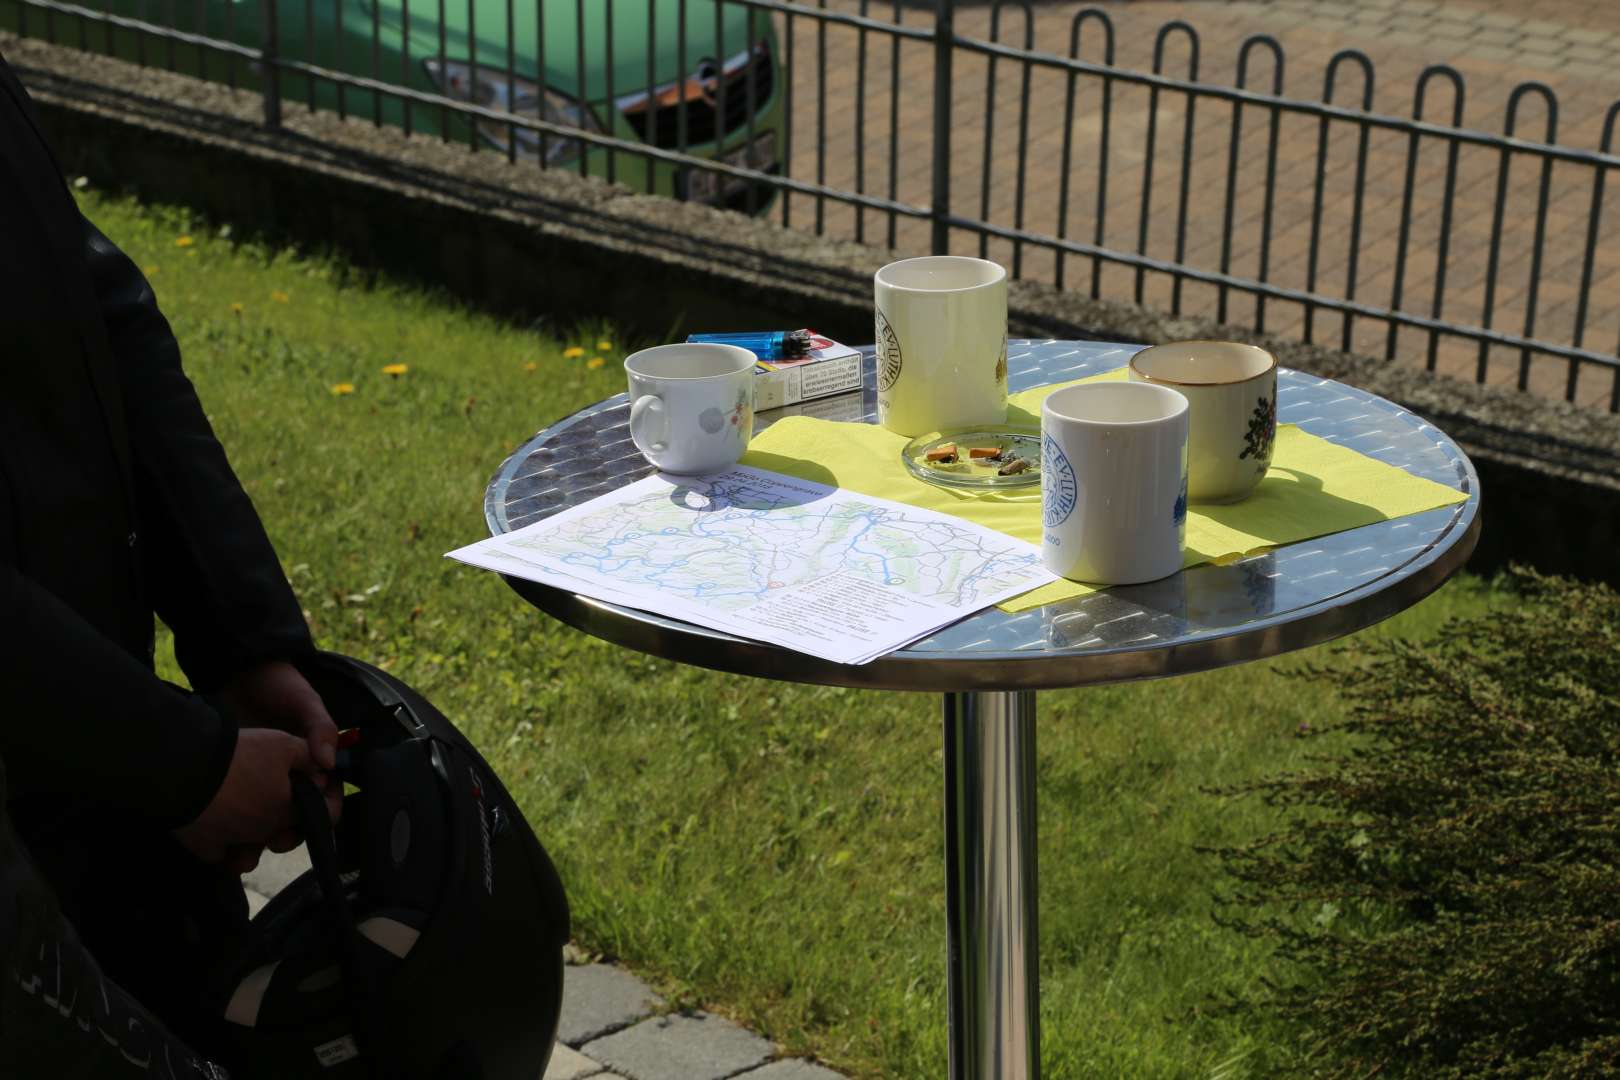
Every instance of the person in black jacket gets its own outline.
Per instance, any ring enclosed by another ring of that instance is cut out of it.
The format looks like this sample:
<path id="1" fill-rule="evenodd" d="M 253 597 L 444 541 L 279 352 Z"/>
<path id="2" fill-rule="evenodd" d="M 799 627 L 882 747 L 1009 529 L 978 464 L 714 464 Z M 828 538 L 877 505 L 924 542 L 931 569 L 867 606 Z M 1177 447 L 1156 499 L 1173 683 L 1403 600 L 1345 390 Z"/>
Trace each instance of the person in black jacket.
<path id="1" fill-rule="evenodd" d="M 47 994 L 50 951 L 77 935 L 95 959 L 79 992 L 94 997 L 102 971 L 184 1038 L 205 1048 L 212 1036 L 201 994 L 247 924 L 241 877 L 266 847 L 282 851 L 294 845 L 288 772 L 314 772 L 326 785 L 334 819 L 340 793 L 324 773 L 333 767 L 337 732 L 318 697 L 290 663 L 313 649 L 307 626 L 254 509 L 230 468 L 181 365 L 177 344 L 140 271 L 80 213 L 43 137 L 34 106 L 4 58 L 0 57 L 0 558 L 0 832 L 9 816 L 20 850 L 0 836 L 0 858 L 31 858 L 32 866 L 0 867 L 0 955 L 10 968 L 0 980 L 0 1075 L 30 1076 L 27 1054 L 46 1046 L 52 1022 L 90 1044 L 116 1038 L 81 1002 L 74 1013 L 63 994 Z M 182 692 L 153 674 L 154 612 L 174 632 L 176 656 L 195 692 Z M 64 930 L 49 904 L 13 904 L 20 880 L 36 869 L 72 926 Z M 69 1068 L 40 1066 L 39 1075 L 80 1075 Z"/>

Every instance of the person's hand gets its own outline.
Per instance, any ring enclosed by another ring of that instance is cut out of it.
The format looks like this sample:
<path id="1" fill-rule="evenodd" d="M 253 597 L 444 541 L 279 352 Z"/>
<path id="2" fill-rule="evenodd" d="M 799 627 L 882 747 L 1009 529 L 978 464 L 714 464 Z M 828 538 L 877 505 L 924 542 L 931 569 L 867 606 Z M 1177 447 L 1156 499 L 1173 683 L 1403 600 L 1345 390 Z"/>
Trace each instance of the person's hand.
<path id="1" fill-rule="evenodd" d="M 205 863 L 223 863 L 241 873 L 257 864 L 258 853 L 293 832 L 294 814 L 291 802 L 290 773 L 310 771 L 310 747 L 305 740 L 285 732 L 266 728 L 244 728 L 239 732 L 230 765 L 222 785 L 196 820 L 174 831 L 179 842 Z"/>
<path id="2" fill-rule="evenodd" d="M 325 794 L 331 820 L 335 823 L 341 814 L 342 784 L 331 772 L 335 766 L 338 732 L 320 697 L 293 665 L 280 661 L 271 661 L 242 672 L 227 683 L 220 691 L 220 696 L 236 713 L 243 727 L 274 728 L 304 738 L 308 744 L 315 780 Z M 289 850 L 301 841 L 295 830 L 274 838 L 269 846 L 276 851 Z"/>

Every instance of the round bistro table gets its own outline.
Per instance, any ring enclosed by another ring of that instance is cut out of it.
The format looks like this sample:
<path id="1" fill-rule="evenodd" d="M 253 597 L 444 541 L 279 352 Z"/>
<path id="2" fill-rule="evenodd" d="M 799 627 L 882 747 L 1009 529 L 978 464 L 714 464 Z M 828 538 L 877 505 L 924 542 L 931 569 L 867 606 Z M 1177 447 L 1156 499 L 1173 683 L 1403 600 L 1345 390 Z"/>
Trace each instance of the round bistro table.
<path id="1" fill-rule="evenodd" d="M 734 673 L 804 683 L 942 693 L 943 697 L 950 1075 L 955 1080 L 1036 1080 L 1039 1072 L 1035 786 L 1035 719 L 1037 690 L 1177 675 L 1241 663 L 1320 643 L 1375 623 L 1419 601 L 1461 567 L 1476 544 L 1480 525 L 1478 477 L 1464 453 L 1441 431 L 1396 404 L 1340 383 L 1283 368 L 1279 373 L 1279 421 L 1468 494 L 1463 503 L 1275 548 L 1228 565 L 1197 565 L 1160 582 L 1112 589 L 1013 615 L 991 607 L 864 666 L 847 666 L 511 577 L 505 580 L 528 602 L 568 625 L 623 646 L 681 662 Z M 621 393 L 542 429 L 505 461 L 485 491 L 485 515 L 492 534 L 504 533 L 623 486 L 654 471 L 629 440 L 627 396 Z M 1011 341 L 1008 350 L 1012 391 L 1084 377 L 1121 366 L 1140 346 L 1068 341 Z M 756 415 L 756 432 L 785 416 L 803 413 L 830 419 L 877 422 L 871 349 L 867 349 L 865 391 Z"/>

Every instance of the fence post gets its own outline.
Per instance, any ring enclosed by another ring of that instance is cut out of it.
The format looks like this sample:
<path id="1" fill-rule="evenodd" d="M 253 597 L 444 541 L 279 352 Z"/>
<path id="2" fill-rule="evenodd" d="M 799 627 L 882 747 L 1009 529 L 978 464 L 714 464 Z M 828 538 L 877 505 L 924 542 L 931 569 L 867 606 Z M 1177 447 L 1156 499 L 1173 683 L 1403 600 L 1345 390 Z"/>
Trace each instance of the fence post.
<path id="1" fill-rule="evenodd" d="M 265 25 L 260 57 L 265 127 L 276 129 L 281 125 L 280 71 L 278 61 L 278 0 L 265 0 Z"/>
<path id="2" fill-rule="evenodd" d="M 954 0 L 936 0 L 936 20 L 935 25 L 933 157 L 932 168 L 932 253 L 938 255 L 948 252 L 948 217 L 950 196 L 952 63 L 954 40 Z"/>

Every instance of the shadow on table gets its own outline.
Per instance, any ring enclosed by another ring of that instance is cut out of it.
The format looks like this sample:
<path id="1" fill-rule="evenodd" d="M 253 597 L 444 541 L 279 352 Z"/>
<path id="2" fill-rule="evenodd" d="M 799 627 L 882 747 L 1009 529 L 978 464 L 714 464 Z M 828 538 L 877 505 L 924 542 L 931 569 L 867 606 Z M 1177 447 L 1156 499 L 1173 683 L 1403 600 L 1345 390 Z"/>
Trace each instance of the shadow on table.
<path id="1" fill-rule="evenodd" d="M 1192 512 L 1216 524 L 1252 538 L 1254 542 L 1241 552 L 1207 552 L 1188 544 L 1187 561 L 1227 562 L 1269 548 L 1389 520 L 1389 515 L 1374 506 L 1327 493 L 1320 475 L 1294 468 L 1273 466 L 1251 495 L 1240 502 L 1229 504 L 1193 503 Z"/>
<path id="2" fill-rule="evenodd" d="M 827 499 L 830 493 L 786 484 L 768 484 L 734 472 L 690 479 L 667 473 L 665 479 L 673 483 L 667 497 L 669 502 L 683 511 L 700 515 L 731 511 L 769 511 L 810 505 Z M 781 472 L 783 463 L 791 461 L 797 468 L 797 475 L 836 488 L 836 480 L 826 470 L 802 461 L 766 454 L 757 457 L 766 460 L 766 465 L 750 461 L 750 466 Z"/>
<path id="3" fill-rule="evenodd" d="M 834 473 L 822 466 L 805 458 L 752 450 L 748 452 L 747 466 L 807 480 L 833 487 L 839 487 L 838 480 Z"/>

